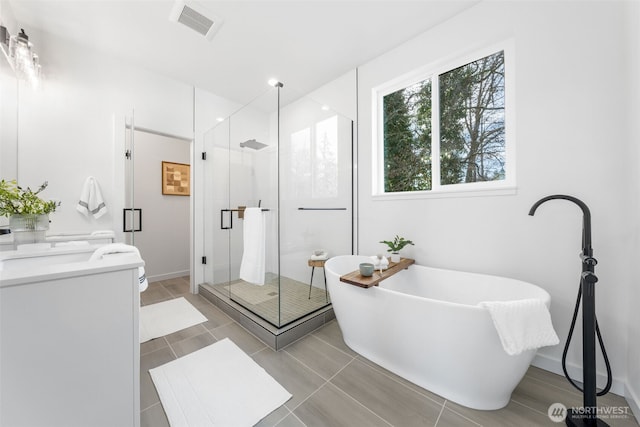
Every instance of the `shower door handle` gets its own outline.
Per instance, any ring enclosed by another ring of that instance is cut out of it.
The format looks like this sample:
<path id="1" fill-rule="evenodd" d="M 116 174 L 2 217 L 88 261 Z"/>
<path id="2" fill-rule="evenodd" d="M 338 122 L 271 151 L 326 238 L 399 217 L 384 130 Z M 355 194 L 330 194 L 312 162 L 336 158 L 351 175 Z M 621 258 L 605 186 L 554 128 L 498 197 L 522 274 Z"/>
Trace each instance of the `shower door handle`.
<path id="1" fill-rule="evenodd" d="M 233 229 L 233 217 L 232 210 L 228 209 L 222 209 L 220 212 L 221 216 L 220 225 L 220 227 L 223 230 Z M 224 219 L 225 213 L 229 213 L 229 227 L 225 226 L 225 222 Z"/>
<path id="2" fill-rule="evenodd" d="M 123 208 L 123 232 L 142 232 L 142 208 Z"/>

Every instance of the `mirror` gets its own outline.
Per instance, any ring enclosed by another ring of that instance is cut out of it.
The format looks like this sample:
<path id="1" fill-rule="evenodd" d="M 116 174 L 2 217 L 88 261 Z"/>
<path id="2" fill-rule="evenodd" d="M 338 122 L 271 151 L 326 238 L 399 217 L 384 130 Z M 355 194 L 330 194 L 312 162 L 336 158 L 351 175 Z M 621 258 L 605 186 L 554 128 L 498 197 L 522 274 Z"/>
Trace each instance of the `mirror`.
<path id="1" fill-rule="evenodd" d="M 18 81 L 4 53 L 0 49 L 0 179 L 17 179 L 18 129 Z"/>
<path id="2" fill-rule="evenodd" d="M 10 180 L 17 179 L 18 167 L 18 82 L 13 70 L 10 66 L 7 58 L 0 48 L 0 179 Z M 0 226 L 8 224 L 8 218 L 0 217 Z"/>

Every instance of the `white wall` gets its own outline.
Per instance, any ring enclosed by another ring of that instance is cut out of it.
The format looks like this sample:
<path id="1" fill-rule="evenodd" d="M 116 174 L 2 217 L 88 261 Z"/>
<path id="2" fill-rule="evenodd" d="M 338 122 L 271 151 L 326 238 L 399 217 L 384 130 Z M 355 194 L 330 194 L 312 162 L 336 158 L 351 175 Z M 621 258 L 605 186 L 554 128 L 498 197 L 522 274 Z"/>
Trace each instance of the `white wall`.
<path id="1" fill-rule="evenodd" d="M 50 183 L 45 196 L 61 200 L 62 205 L 51 217 L 51 232 L 86 232 L 97 229 L 113 229 L 120 232 L 124 194 L 124 118 L 135 110 L 135 125 L 171 134 L 190 137 L 192 133 L 192 87 L 131 67 L 105 55 L 92 52 L 85 47 L 70 44 L 50 34 L 42 34 L 32 31 L 34 44 L 40 53 L 43 69 L 43 80 L 38 90 L 22 91 L 19 110 L 19 183 L 35 186 L 46 180 Z M 86 218 L 77 212 L 75 208 L 84 180 L 91 175 L 98 179 L 109 212 L 99 219 Z"/>
<path id="2" fill-rule="evenodd" d="M 17 23 L 16 23 L 12 8 L 6 1 L 0 1 L 0 24 L 4 26 L 9 30 L 10 34 L 16 34 L 19 30 Z"/>
<path id="3" fill-rule="evenodd" d="M 356 70 L 352 70 L 317 89 L 310 93 L 306 98 L 313 100 L 321 104 L 326 105 L 332 110 L 350 119 L 355 121 L 357 116 L 356 95 L 356 85 L 357 81 Z"/>
<path id="4" fill-rule="evenodd" d="M 631 256 L 634 243 L 628 231 L 636 216 L 628 199 L 634 161 L 627 156 L 630 147 L 627 55 L 629 35 L 623 24 L 626 11 L 623 4 L 614 2 L 491 2 L 482 3 L 359 68 L 359 235 L 360 254 L 375 254 L 382 249 L 378 242 L 398 234 L 414 241 L 416 245 L 405 250 L 405 256 L 414 257 L 419 264 L 513 277 L 540 285 L 551 293 L 553 323 L 563 342 L 567 334 L 577 290 L 581 265 L 577 255 L 581 247 L 581 213 L 575 205 L 561 201 L 544 204 L 533 218 L 527 215 L 530 206 L 541 197 L 557 193 L 570 194 L 582 199 L 591 207 L 595 255 L 598 260 L 597 313 L 612 364 L 616 391 L 621 392 L 627 375 L 627 361 L 629 306 L 626 302 L 632 285 Z M 515 77 L 517 166 L 517 194 L 511 196 L 396 200 L 376 200 L 371 196 L 372 156 L 372 88 L 427 64 L 511 38 L 515 41 L 516 73 Z M 540 349 L 536 364 L 560 373 L 562 345 Z M 569 354 L 569 365 L 581 366 L 580 327 L 576 331 L 576 342 Z"/>

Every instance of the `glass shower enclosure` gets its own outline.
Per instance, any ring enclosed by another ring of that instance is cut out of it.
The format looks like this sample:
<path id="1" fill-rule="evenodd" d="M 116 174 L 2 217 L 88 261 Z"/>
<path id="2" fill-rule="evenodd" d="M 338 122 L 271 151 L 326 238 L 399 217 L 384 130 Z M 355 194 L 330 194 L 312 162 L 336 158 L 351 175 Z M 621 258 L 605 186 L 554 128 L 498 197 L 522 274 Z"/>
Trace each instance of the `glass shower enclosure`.
<path id="1" fill-rule="evenodd" d="M 205 264 L 205 287 L 235 302 L 277 327 L 283 327 L 330 304 L 330 296 L 326 290 L 323 262 L 327 257 L 353 253 L 353 122 L 329 108 L 278 84 L 205 133 L 204 143 L 207 157 L 204 173 L 205 252 L 213 258 Z"/>

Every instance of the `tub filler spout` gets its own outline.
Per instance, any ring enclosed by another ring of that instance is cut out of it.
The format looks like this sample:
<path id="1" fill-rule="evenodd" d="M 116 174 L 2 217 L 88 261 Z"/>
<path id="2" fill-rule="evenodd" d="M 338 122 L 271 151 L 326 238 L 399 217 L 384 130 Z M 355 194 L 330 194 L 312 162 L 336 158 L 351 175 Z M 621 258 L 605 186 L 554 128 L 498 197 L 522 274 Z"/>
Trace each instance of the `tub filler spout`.
<path id="1" fill-rule="evenodd" d="M 558 199 L 571 201 L 580 207 L 583 213 L 583 231 L 582 233 L 583 257 L 593 258 L 593 254 L 591 234 L 591 215 L 588 206 L 580 200 L 572 196 L 566 195 L 550 195 L 539 200 L 532 206 L 529 212 L 530 217 L 534 215 L 538 207 L 549 200 L 556 200 Z"/>
<path id="2" fill-rule="evenodd" d="M 582 251 L 580 255 L 582 267 L 579 288 L 573 315 L 562 357 L 562 366 L 566 378 L 574 387 L 583 393 L 583 408 L 597 408 L 597 396 L 601 396 L 607 393 L 611 387 L 612 375 L 609 361 L 600 332 L 595 309 L 595 283 L 599 281 L 594 271 L 598 261 L 593 257 L 593 251 L 591 239 L 591 216 L 590 211 L 586 204 L 575 197 L 564 195 L 550 195 L 539 200 L 530 208 L 529 215 L 533 216 L 540 205 L 550 200 L 559 199 L 571 201 L 580 207 L 583 213 L 582 244 Z M 566 367 L 566 361 L 581 301 L 582 301 L 583 374 L 583 388 L 571 379 Z M 575 408 L 568 411 L 565 425 L 572 426 L 608 426 L 594 413 L 587 413 L 585 417 Z M 607 371 L 607 383 L 603 390 L 598 393 L 596 382 L 596 338 L 601 350 Z"/>

